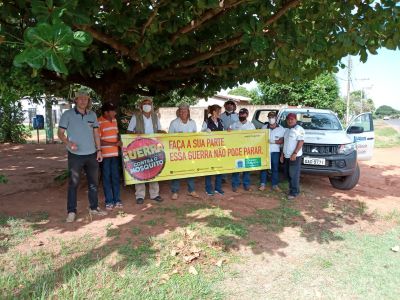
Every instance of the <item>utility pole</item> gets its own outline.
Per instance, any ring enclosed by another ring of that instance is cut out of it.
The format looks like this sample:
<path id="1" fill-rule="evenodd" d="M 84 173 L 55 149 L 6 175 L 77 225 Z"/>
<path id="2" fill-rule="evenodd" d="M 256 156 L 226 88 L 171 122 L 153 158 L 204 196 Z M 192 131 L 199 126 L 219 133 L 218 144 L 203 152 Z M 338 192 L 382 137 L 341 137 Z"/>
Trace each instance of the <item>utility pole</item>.
<path id="1" fill-rule="evenodd" d="M 351 74 L 352 64 L 351 57 L 352 56 L 348 55 L 348 70 L 347 87 L 347 94 L 346 111 L 346 125 L 348 125 L 350 121 L 350 92 Z"/>

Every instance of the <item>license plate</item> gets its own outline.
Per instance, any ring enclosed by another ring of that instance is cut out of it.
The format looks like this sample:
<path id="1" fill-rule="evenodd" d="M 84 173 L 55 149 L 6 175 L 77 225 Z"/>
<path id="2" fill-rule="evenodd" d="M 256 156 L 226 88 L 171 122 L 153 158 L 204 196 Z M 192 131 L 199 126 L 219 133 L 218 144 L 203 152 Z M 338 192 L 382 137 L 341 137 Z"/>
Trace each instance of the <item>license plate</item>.
<path id="1" fill-rule="evenodd" d="M 304 157 L 303 163 L 305 164 L 314 165 L 325 165 L 325 159 L 323 158 L 316 158 L 308 157 Z"/>

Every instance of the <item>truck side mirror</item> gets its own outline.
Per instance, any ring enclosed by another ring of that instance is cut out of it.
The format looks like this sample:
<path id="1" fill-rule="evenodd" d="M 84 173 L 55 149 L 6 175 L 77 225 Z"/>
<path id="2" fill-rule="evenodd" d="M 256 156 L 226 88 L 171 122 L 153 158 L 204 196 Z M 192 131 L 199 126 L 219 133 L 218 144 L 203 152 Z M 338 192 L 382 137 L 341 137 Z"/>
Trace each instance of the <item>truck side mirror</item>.
<path id="1" fill-rule="evenodd" d="M 347 133 L 350 134 L 357 134 L 362 133 L 364 132 L 364 128 L 360 126 L 351 126 L 347 129 Z"/>

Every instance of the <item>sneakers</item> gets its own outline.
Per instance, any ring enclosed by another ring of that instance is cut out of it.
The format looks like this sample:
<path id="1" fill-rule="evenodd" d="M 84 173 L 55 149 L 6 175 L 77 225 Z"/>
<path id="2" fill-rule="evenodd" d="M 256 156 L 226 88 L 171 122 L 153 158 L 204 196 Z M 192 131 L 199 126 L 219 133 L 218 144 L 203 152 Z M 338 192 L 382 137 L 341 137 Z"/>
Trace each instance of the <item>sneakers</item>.
<path id="1" fill-rule="evenodd" d="M 207 196 L 214 196 L 215 194 L 215 192 L 210 192 L 206 191 Z"/>
<path id="2" fill-rule="evenodd" d="M 191 192 L 187 194 L 195 198 L 200 198 L 200 196 L 194 191 Z"/>
<path id="3" fill-rule="evenodd" d="M 224 191 L 222 190 L 215 190 L 215 194 L 222 195 L 224 195 Z"/>
<path id="4" fill-rule="evenodd" d="M 173 193 L 171 197 L 172 200 L 177 200 L 178 198 L 178 193 Z"/>
<path id="5" fill-rule="evenodd" d="M 76 213 L 75 212 L 71 212 L 69 213 L 68 214 L 66 220 L 67 223 L 71 223 L 75 221 L 76 215 Z"/>
<path id="6" fill-rule="evenodd" d="M 244 187 L 245 192 L 246 191 L 251 192 L 254 191 L 249 187 Z"/>
<path id="7" fill-rule="evenodd" d="M 137 198 L 136 201 L 137 204 L 143 204 L 144 203 L 144 199 L 142 198 Z"/>
<path id="8" fill-rule="evenodd" d="M 113 204 L 106 204 L 105 206 L 106 210 L 110 210 L 109 211 L 113 210 L 114 206 Z"/>
<path id="9" fill-rule="evenodd" d="M 123 206 L 122 202 L 117 202 L 115 205 L 116 208 L 123 208 Z"/>
<path id="10" fill-rule="evenodd" d="M 257 189 L 260 191 L 265 191 L 266 188 L 264 184 L 260 185 L 261 186 Z"/>
<path id="11" fill-rule="evenodd" d="M 238 193 L 238 191 L 237 187 L 232 187 L 232 191 L 236 193 L 237 191 Z"/>
<path id="12" fill-rule="evenodd" d="M 89 213 L 92 215 L 102 216 L 106 216 L 107 214 L 107 212 L 103 211 L 98 207 L 97 208 L 92 210 L 93 209 L 89 209 Z"/>
<path id="13" fill-rule="evenodd" d="M 272 186 L 271 189 L 273 191 L 277 192 L 281 192 L 282 191 L 279 187 L 278 185 L 274 185 L 276 186 Z"/>
<path id="14" fill-rule="evenodd" d="M 154 197 L 156 198 L 150 199 L 157 202 L 161 202 L 164 200 L 159 196 Z"/>
<path id="15" fill-rule="evenodd" d="M 294 195 L 289 195 L 287 197 L 289 200 L 293 200 L 298 196 Z"/>

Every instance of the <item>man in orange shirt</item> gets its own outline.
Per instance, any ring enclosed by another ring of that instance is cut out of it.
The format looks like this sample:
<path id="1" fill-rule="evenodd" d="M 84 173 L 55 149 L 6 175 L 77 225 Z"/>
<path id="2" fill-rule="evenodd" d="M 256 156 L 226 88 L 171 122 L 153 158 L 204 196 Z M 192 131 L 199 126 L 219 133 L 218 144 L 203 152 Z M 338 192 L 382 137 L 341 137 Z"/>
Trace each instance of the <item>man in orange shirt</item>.
<path id="1" fill-rule="evenodd" d="M 122 208 L 122 202 L 120 199 L 120 185 L 119 166 L 120 162 L 119 155 L 119 147 L 123 146 L 119 138 L 117 122 L 115 118 L 116 114 L 116 107 L 111 103 L 109 102 L 104 104 L 101 109 L 102 112 L 102 116 L 98 118 L 102 154 L 103 158 L 102 167 L 102 174 L 103 188 L 105 197 L 106 209 L 111 210 L 115 207 Z"/>

